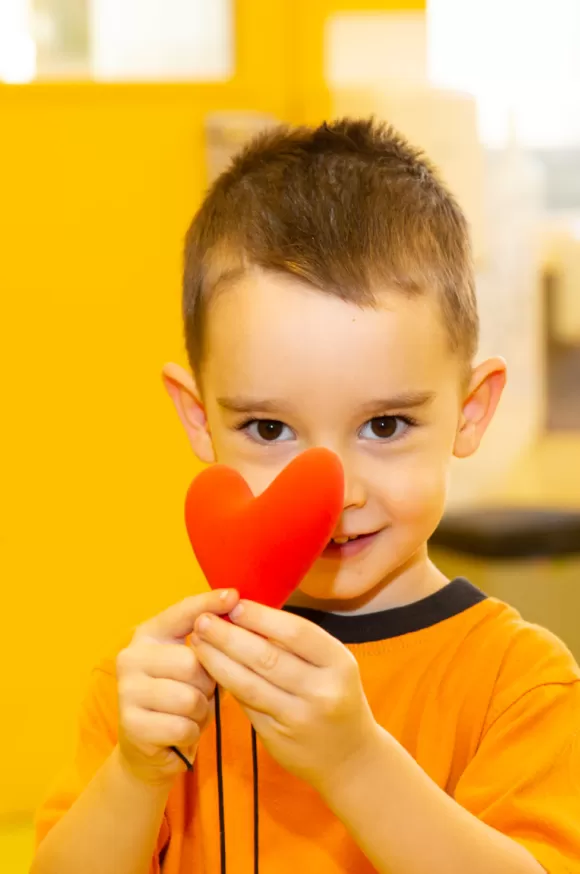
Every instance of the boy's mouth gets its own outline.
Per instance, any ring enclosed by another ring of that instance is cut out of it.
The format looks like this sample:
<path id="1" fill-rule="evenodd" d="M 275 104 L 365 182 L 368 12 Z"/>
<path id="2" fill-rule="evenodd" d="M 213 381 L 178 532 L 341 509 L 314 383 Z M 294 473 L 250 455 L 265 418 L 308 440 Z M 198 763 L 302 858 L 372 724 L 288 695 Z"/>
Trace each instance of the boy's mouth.
<path id="1" fill-rule="evenodd" d="M 323 555 L 324 557 L 347 558 L 358 554 L 369 546 L 380 532 L 376 531 L 367 534 L 349 535 L 338 535 L 332 538 L 325 549 Z"/>

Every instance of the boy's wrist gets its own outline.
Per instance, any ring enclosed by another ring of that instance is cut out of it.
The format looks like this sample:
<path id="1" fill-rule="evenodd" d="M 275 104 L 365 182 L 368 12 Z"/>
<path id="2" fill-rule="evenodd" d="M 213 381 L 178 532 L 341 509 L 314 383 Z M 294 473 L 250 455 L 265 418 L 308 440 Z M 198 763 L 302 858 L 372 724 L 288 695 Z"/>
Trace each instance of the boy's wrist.
<path id="1" fill-rule="evenodd" d="M 382 761 L 386 752 L 391 744 L 396 744 L 395 740 L 375 722 L 363 741 L 350 756 L 346 757 L 338 768 L 334 767 L 317 788 L 320 794 L 329 807 L 334 808 L 351 790 L 357 791 L 360 784 L 365 782 L 375 771 L 378 763 Z"/>
<path id="2" fill-rule="evenodd" d="M 134 787 L 149 790 L 153 794 L 168 795 L 171 788 L 176 779 L 174 774 L 168 775 L 157 768 L 155 769 L 137 766 L 130 761 L 125 755 L 118 744 L 112 754 L 115 765 L 125 780 L 129 781 Z"/>

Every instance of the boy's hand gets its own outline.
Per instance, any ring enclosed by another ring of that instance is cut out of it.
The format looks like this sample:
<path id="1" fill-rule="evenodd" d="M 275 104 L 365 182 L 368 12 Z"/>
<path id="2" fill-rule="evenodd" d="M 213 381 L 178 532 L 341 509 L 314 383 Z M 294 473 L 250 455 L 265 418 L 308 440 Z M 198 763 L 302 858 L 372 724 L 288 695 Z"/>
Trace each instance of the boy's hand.
<path id="1" fill-rule="evenodd" d="M 314 624 L 292 614 L 268 608 L 253 602 L 243 601 L 231 617 L 234 624 L 227 623 L 215 616 L 205 615 L 196 621 L 192 642 L 200 662 L 215 681 L 240 701 L 268 751 L 287 770 L 302 778 L 324 794 L 329 792 L 354 764 L 371 754 L 379 731 L 363 690 L 356 660 L 345 646 Z"/>
<path id="2" fill-rule="evenodd" d="M 171 780 L 186 767 L 169 747 L 174 744 L 192 760 L 201 733 L 210 718 L 215 684 L 203 668 L 185 639 L 191 632 L 198 617 L 203 613 L 226 613 L 232 610 L 240 597 L 234 590 L 209 592 L 190 597 L 169 608 L 137 629 L 130 645 L 118 655 L 117 664 L 119 714 L 119 746 L 123 762 L 135 776 L 146 783 L 162 783 Z"/>

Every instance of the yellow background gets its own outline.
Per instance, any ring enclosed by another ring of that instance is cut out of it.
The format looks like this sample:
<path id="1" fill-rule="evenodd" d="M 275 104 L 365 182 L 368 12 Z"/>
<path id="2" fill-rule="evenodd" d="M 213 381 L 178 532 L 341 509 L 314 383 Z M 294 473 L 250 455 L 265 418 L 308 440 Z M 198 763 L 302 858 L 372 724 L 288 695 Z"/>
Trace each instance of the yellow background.
<path id="1" fill-rule="evenodd" d="M 183 361 L 179 296 L 182 237 L 205 189 L 204 116 L 215 109 L 252 109 L 292 121 L 319 121 L 330 108 L 323 80 L 323 26 L 328 13 L 341 10 L 423 8 L 421 0 L 364 3 L 303 0 L 238 0 L 236 11 L 236 77 L 227 84 L 145 85 L 54 84 L 0 87 L 0 264 L 2 407 L 0 537 L 0 655 L 2 688 L 0 818 L 31 811 L 71 746 L 78 699 L 91 664 L 133 624 L 203 585 L 187 542 L 182 517 L 183 496 L 197 468 L 161 385 L 159 371 L 167 358 Z"/>

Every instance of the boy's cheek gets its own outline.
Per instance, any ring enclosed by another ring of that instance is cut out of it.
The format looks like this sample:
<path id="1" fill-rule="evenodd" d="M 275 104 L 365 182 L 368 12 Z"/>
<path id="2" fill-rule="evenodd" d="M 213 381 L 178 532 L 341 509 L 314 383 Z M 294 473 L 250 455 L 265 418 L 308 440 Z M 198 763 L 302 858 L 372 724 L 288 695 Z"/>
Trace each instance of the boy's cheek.
<path id="1" fill-rule="evenodd" d="M 384 502 L 388 511 L 393 517 L 393 521 L 406 519 L 410 521 L 428 515 L 442 513 L 445 502 L 447 491 L 448 471 L 449 463 L 441 463 L 437 464 L 430 460 L 425 463 L 415 463 L 407 467 L 403 465 L 398 469 L 393 469 L 385 481 Z"/>

